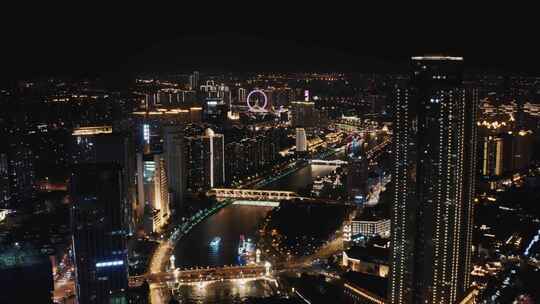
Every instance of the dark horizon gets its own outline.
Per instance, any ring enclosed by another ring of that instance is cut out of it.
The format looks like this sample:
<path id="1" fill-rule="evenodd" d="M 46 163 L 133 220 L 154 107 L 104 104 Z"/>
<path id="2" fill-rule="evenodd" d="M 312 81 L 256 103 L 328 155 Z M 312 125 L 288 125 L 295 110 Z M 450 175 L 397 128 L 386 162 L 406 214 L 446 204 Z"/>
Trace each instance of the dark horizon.
<path id="1" fill-rule="evenodd" d="M 155 73 L 203 70 L 246 72 L 255 71 L 316 71 L 371 72 L 407 71 L 411 56 L 438 53 L 465 57 L 466 70 L 539 75 L 540 62 L 537 58 L 540 48 L 532 42 L 534 26 L 529 26 L 525 15 L 517 22 L 505 14 L 500 17 L 506 22 L 496 22 L 497 15 L 460 14 L 458 19 L 437 14 L 385 14 L 385 18 L 378 19 L 376 12 L 365 11 L 358 16 L 343 12 L 339 15 L 327 15 L 325 11 L 295 13 L 291 12 L 251 11 L 247 7 L 231 12 L 227 10 L 200 15 L 182 14 L 169 18 L 164 14 L 115 14 L 102 10 L 94 14 L 89 10 L 80 11 L 75 14 L 60 14 L 54 11 L 26 15 L 17 20 L 4 26 L 5 55 L 0 58 L 4 71 L 0 80 L 8 81 L 46 77 L 123 77 L 146 72 Z"/>

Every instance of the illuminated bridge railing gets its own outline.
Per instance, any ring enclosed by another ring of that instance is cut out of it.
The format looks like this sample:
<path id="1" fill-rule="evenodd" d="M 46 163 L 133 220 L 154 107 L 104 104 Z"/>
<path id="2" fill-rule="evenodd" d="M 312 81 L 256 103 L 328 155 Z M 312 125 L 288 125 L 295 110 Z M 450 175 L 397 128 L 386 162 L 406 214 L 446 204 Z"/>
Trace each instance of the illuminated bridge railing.
<path id="1" fill-rule="evenodd" d="M 132 276 L 129 278 L 131 286 L 138 286 L 142 282 L 146 280 L 150 283 L 155 283 L 172 282 L 185 284 L 216 281 L 221 280 L 229 280 L 266 277 L 270 275 L 270 269 L 263 265 L 245 265 L 242 266 L 202 267 L 198 267 L 191 269 L 178 269 L 156 273 L 148 274 L 137 276 Z"/>
<path id="2" fill-rule="evenodd" d="M 261 278 L 269 275 L 268 270 L 263 266 L 257 265 L 243 266 L 222 267 L 206 269 L 188 270 L 177 270 L 173 272 L 174 278 L 176 284 L 190 284 L 204 282 L 208 282 L 224 280 L 233 280 L 255 278 Z"/>
<path id="3" fill-rule="evenodd" d="M 327 165 L 331 165 L 338 166 L 347 164 L 347 162 L 346 161 L 338 160 L 327 160 L 317 159 L 313 159 L 308 162 L 311 164 L 316 164 Z"/>
<path id="4" fill-rule="evenodd" d="M 275 201 L 261 201 L 243 200 L 234 200 L 233 205 L 255 206 L 260 207 L 279 207 L 280 203 Z"/>
<path id="5" fill-rule="evenodd" d="M 298 198 L 298 196 L 295 192 L 289 191 L 262 190 L 248 189 L 240 189 L 218 188 L 214 188 L 208 191 L 208 196 L 215 196 L 219 199 L 225 199 L 229 198 L 234 199 L 257 200 L 268 201 L 266 200 L 275 201 L 286 200 L 290 200 Z"/>

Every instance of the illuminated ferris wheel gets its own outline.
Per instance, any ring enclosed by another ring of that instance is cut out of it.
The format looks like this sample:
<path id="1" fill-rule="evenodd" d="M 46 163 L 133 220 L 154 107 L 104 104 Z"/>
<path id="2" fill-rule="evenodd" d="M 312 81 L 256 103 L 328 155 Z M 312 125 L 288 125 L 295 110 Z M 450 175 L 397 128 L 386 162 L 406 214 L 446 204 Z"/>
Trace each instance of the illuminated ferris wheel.
<path id="1" fill-rule="evenodd" d="M 252 91 L 247 95 L 246 99 L 246 103 L 248 107 L 250 112 L 261 113 L 268 112 L 267 108 L 268 104 L 268 98 L 266 94 L 261 90 L 257 89 Z"/>

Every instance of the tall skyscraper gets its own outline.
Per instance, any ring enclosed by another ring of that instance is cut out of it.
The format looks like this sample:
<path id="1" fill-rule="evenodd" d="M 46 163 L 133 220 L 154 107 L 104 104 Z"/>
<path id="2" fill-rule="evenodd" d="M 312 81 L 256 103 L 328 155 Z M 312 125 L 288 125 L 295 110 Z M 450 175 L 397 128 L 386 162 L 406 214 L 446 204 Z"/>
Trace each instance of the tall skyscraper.
<path id="1" fill-rule="evenodd" d="M 123 176 L 121 166 L 111 163 L 100 163 L 98 164 L 83 164 L 75 167 L 70 182 L 70 189 L 73 206 L 72 213 L 73 248 L 76 274 L 76 290 L 77 302 L 81 304 L 92 303 L 115 303 L 125 298 L 125 292 L 128 286 L 128 272 L 126 234 L 127 230 L 123 215 L 123 210 L 127 204 L 123 184 Z"/>
<path id="2" fill-rule="evenodd" d="M 142 223 L 145 233 L 149 234 L 153 232 L 159 232 L 167 222 L 170 216 L 170 197 L 168 177 L 166 166 L 166 161 L 163 155 L 159 153 L 143 155 L 140 152 L 137 156 L 138 186 L 138 198 L 144 202 L 144 206 L 136 212 L 143 217 Z"/>
<path id="3" fill-rule="evenodd" d="M 215 134 L 213 130 L 207 129 L 203 138 L 204 145 L 207 156 L 206 168 L 205 173 L 207 182 L 211 188 L 221 186 L 225 183 L 224 150 L 224 136 L 221 134 Z"/>
<path id="4" fill-rule="evenodd" d="M 394 150 L 395 162 L 394 172 L 395 190 L 392 214 L 391 259 L 391 269 L 389 299 L 391 303 L 454 303 L 470 285 L 472 221 L 472 197 L 474 193 L 474 176 L 476 140 L 476 110 L 478 97 L 475 89 L 465 87 L 462 82 L 462 58 L 441 56 L 412 57 L 414 72 L 409 86 L 396 89 L 395 128 Z"/>
<path id="5" fill-rule="evenodd" d="M 126 203 L 123 207 L 122 212 L 123 220 L 131 232 L 135 229 L 136 223 L 136 219 L 133 211 L 143 202 L 138 202 L 136 194 L 136 161 L 134 140 L 128 132 L 123 133 L 101 134 L 94 138 L 95 157 L 94 161 L 100 163 L 113 163 L 121 166 L 122 172 L 122 185 L 126 201 Z"/>
<path id="6" fill-rule="evenodd" d="M 124 180 L 122 185 L 126 194 L 127 204 L 122 212 L 126 222 L 132 232 L 137 223 L 136 211 L 139 203 L 136 196 L 136 174 L 135 147 L 134 140 L 128 132 L 118 132 L 112 133 L 112 126 L 101 126 L 99 127 L 85 127 L 74 130 L 73 135 L 75 140 L 71 148 L 74 163 L 114 163 L 121 166 Z"/>
<path id="7" fill-rule="evenodd" d="M 184 136 L 182 128 L 178 126 L 169 126 L 164 128 L 164 154 L 169 187 L 172 195 L 172 205 L 174 209 L 178 209 L 181 206 L 186 186 L 184 155 L 184 142 L 183 138 Z"/>

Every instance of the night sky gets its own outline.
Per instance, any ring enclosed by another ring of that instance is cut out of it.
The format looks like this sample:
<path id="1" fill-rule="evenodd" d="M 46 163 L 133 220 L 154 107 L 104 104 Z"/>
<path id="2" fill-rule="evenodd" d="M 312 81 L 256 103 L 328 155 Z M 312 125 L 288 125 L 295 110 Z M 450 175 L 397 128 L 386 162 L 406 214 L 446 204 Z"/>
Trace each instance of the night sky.
<path id="1" fill-rule="evenodd" d="M 48 75 L 84 76 L 146 72 L 173 72 L 192 69 L 226 71 L 282 70 L 286 71 L 309 70 L 380 71 L 402 69 L 411 55 L 436 52 L 464 56 L 470 69 L 493 69 L 502 71 L 534 73 L 540 71 L 538 27 L 534 18 L 504 9 L 495 14 L 487 11 L 473 12 L 469 8 L 456 5 L 430 10 L 405 10 L 389 7 L 383 10 L 373 10 L 366 7 L 294 6 L 269 2 L 256 9 L 252 4 L 240 7 L 217 7 L 209 3 L 199 7 L 175 6 L 139 7 L 134 11 L 129 7 L 69 8 L 32 7 L 11 12 L 5 11 L 1 22 L 3 34 L 2 79 L 16 79 Z"/>

